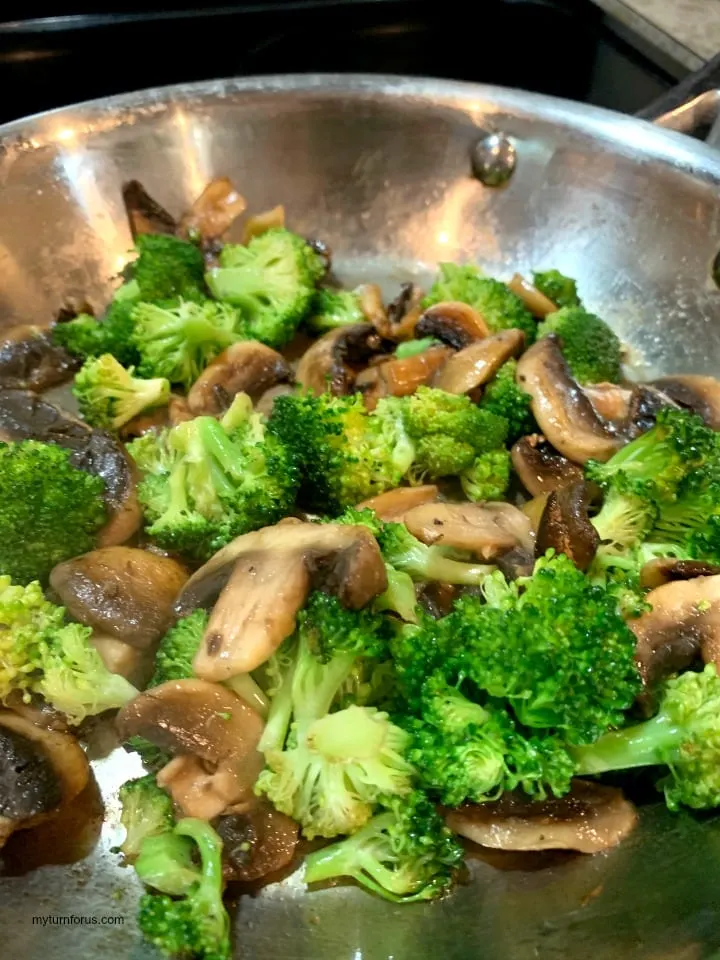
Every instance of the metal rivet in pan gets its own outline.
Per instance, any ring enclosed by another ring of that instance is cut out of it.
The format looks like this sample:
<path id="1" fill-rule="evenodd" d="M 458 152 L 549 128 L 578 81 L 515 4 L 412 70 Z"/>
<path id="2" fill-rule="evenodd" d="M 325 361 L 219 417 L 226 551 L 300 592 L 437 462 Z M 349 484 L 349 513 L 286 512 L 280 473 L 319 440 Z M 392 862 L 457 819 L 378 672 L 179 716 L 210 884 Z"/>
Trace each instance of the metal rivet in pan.
<path id="1" fill-rule="evenodd" d="M 500 186 L 508 182 L 515 169 L 517 161 L 517 154 L 516 149 L 509 137 L 502 133 L 496 132 L 483 135 L 471 149 L 471 164 L 473 176 L 486 186 L 493 187 Z"/>

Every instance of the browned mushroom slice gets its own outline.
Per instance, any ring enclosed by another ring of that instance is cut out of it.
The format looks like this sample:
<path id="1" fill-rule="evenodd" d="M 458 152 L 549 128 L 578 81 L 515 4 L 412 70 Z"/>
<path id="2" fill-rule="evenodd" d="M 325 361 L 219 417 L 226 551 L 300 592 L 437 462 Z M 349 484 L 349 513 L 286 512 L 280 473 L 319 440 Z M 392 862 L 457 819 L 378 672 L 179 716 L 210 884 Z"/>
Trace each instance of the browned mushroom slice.
<path id="1" fill-rule="evenodd" d="M 192 386 L 188 394 L 187 403 L 190 413 L 195 416 L 204 415 L 216 416 L 226 411 L 238 393 L 246 393 L 254 401 L 266 390 L 291 378 L 292 372 L 286 360 L 273 349 L 257 341 L 250 340 L 233 344 L 217 356 L 202 373 Z"/>
<path id="2" fill-rule="evenodd" d="M 276 205 L 276 206 L 250 217 L 245 224 L 243 230 L 242 243 L 247 244 L 255 237 L 262 235 L 271 229 L 285 226 L 285 209 L 283 205 Z"/>
<path id="3" fill-rule="evenodd" d="M 253 786 L 265 762 L 257 749 L 263 726 L 262 718 L 243 700 L 222 686 L 197 679 L 190 679 L 165 683 L 142 693 L 124 707 L 117 716 L 116 724 L 121 740 L 139 735 L 176 756 L 158 775 L 158 783 L 167 789 L 184 815 L 210 820 L 229 808 L 254 801 Z"/>
<path id="4" fill-rule="evenodd" d="M 381 332 L 388 327 L 388 317 L 384 306 L 382 294 L 380 287 L 376 284 L 361 284 L 355 291 L 359 298 L 360 306 L 368 322 L 372 324 L 381 335 L 385 335 Z"/>
<path id="5" fill-rule="evenodd" d="M 560 453 L 577 463 L 584 463 L 590 459 L 606 461 L 622 446 L 623 441 L 611 432 L 610 428 L 600 420 L 587 397 L 573 378 L 559 348 L 557 339 L 553 334 L 541 338 L 520 357 L 517 369 L 517 381 L 520 387 L 531 396 L 532 411 L 545 437 Z"/>
<path id="6" fill-rule="evenodd" d="M 388 304 L 384 317 L 381 313 L 376 312 L 377 328 L 381 335 L 397 342 L 403 342 L 414 338 L 416 325 L 423 311 L 422 309 L 423 291 L 413 283 L 403 283 L 399 295 Z"/>
<path id="7" fill-rule="evenodd" d="M 542 435 L 534 434 L 525 437 L 516 442 L 511 450 L 511 457 L 514 469 L 527 491 L 534 497 L 546 494 L 567 484 L 583 480 L 583 472 L 581 468 L 556 452 Z"/>
<path id="8" fill-rule="evenodd" d="M 267 801 L 260 800 L 248 813 L 223 815 L 214 826 L 223 842 L 223 870 L 226 881 L 250 882 L 276 873 L 289 865 L 293 861 L 299 838 L 299 826 L 294 820 L 276 810 Z"/>
<path id="9" fill-rule="evenodd" d="M 169 425 L 169 407 L 165 406 L 156 408 L 148 412 L 138 414 L 120 428 L 119 435 L 123 440 L 128 440 L 139 437 L 151 431 L 163 429 Z"/>
<path id="10" fill-rule="evenodd" d="M 589 498 L 588 490 L 584 482 L 577 482 L 549 492 L 538 530 L 536 542 L 536 557 L 543 556 L 547 550 L 551 549 L 568 556 L 580 570 L 586 571 L 592 563 L 601 539 L 588 517 Z"/>
<path id="11" fill-rule="evenodd" d="M 665 676 L 690 666 L 700 654 L 705 663 L 714 663 L 720 670 L 720 574 L 670 582 L 654 589 L 645 598 L 651 609 L 639 617 L 627 622 L 637 638 L 636 651 L 636 662 L 643 681 L 650 687 Z"/>
<path id="12" fill-rule="evenodd" d="M 634 828 L 638 821 L 637 811 L 618 789 L 576 779 L 569 794 L 561 798 L 550 798 L 544 801 L 534 801 L 515 793 L 507 793 L 498 801 L 474 805 L 467 804 L 446 814 L 446 821 L 452 830 L 480 845 L 496 849 L 521 851 L 562 849 L 591 854 L 617 846 Z"/>
<path id="13" fill-rule="evenodd" d="M 519 354 L 523 348 L 525 337 L 521 330 L 509 329 L 471 344 L 450 357 L 434 376 L 432 386 L 453 394 L 463 394 L 468 393 L 490 380 L 507 360 Z"/>
<path id="14" fill-rule="evenodd" d="M 193 419 L 193 415 L 190 411 L 186 397 L 180 396 L 176 394 L 171 394 L 167 408 L 169 425 L 174 426 Z"/>
<path id="15" fill-rule="evenodd" d="M 353 387 L 357 371 L 365 367 L 372 357 L 392 350 L 392 344 L 382 339 L 372 324 L 362 323 L 339 328 L 328 332 L 307 349 L 299 361 L 296 371 L 296 381 L 306 389 L 318 395 L 327 392 L 337 395 L 349 393 Z"/>
<path id="16" fill-rule="evenodd" d="M 415 329 L 416 338 L 433 337 L 457 350 L 464 348 L 476 341 L 488 336 L 490 332 L 486 322 L 479 312 L 467 304 L 460 302 L 449 301 L 436 304 L 427 309 L 419 319 Z"/>
<path id="17" fill-rule="evenodd" d="M 0 439 L 9 440 L 34 439 L 63 446 L 71 451 L 70 462 L 80 469 L 99 475 L 105 483 L 105 499 L 110 518 L 105 528 L 101 531 L 98 542 L 103 547 L 125 542 L 140 527 L 141 513 L 137 498 L 134 466 L 120 443 L 108 433 L 92 428 L 29 391 L 0 389 Z"/>
<path id="18" fill-rule="evenodd" d="M 123 185 L 122 194 L 133 239 L 143 234 L 160 234 L 175 235 L 177 231 L 177 222 L 165 209 L 150 196 L 140 182 L 136 180 L 131 180 Z"/>
<path id="19" fill-rule="evenodd" d="M 507 285 L 511 291 L 521 298 L 529 311 L 538 319 L 543 319 L 549 314 L 558 311 L 558 306 L 527 280 L 520 273 L 515 273 Z"/>
<path id="20" fill-rule="evenodd" d="M 632 388 L 606 382 L 583 386 L 583 391 L 590 401 L 595 411 L 601 419 L 619 425 L 626 421 L 630 415 L 633 392 Z"/>
<path id="21" fill-rule="evenodd" d="M 80 365 L 78 360 L 53 342 L 47 331 L 33 325 L 21 325 L 4 330 L 0 336 L 0 385 L 7 388 L 43 391 L 68 380 Z"/>
<path id="22" fill-rule="evenodd" d="M 363 394 L 365 405 L 368 409 L 374 409 L 380 399 L 387 396 L 407 396 L 416 392 L 419 386 L 429 383 L 446 362 L 451 355 L 450 348 L 442 346 L 432 346 L 423 352 L 407 358 L 392 358 L 368 368 L 357 375 L 354 386 L 355 390 Z"/>
<path id="23" fill-rule="evenodd" d="M 357 509 L 372 509 L 382 521 L 401 521 L 407 511 L 417 506 L 436 500 L 439 492 L 437 485 L 430 484 L 411 487 L 402 487 L 390 490 L 357 504 Z"/>
<path id="24" fill-rule="evenodd" d="M 50 584 L 72 616 L 84 624 L 141 649 L 149 646 L 163 635 L 173 620 L 172 605 L 188 578 L 188 571 L 175 560 L 135 548 L 116 546 L 96 550 L 57 565 L 50 574 Z"/>
<path id="25" fill-rule="evenodd" d="M 468 552 L 483 560 L 489 561 L 518 546 L 522 546 L 532 551 L 534 537 L 529 520 L 522 512 L 510 504 L 500 503 L 473 504 L 469 503 L 428 503 L 408 510 L 404 516 L 404 523 L 412 534 L 427 545 L 440 545 Z"/>
<path id="26" fill-rule="evenodd" d="M 691 560 L 683 560 L 672 557 L 657 557 L 644 564 L 640 572 L 639 581 L 640 586 L 645 589 L 652 589 L 677 580 L 689 580 L 701 576 L 712 576 L 720 574 L 720 566 L 703 561 Z"/>
<path id="27" fill-rule="evenodd" d="M 667 376 L 654 381 L 653 385 L 677 405 L 697 413 L 705 422 L 708 426 L 715 430 L 720 430 L 720 381 L 711 376 L 691 375 Z"/>
<path id="28" fill-rule="evenodd" d="M 67 734 L 35 725 L 30 720 L 9 710 L 0 710 L 0 848 L 14 830 L 31 828 L 56 815 L 62 807 L 76 798 L 86 786 L 89 778 L 89 768 L 86 756 L 75 738 Z"/>
<path id="29" fill-rule="evenodd" d="M 244 211 L 247 205 L 245 199 L 237 192 L 229 178 L 221 177 L 212 180 L 193 203 L 190 209 L 182 218 L 179 228 L 179 235 L 186 238 L 198 237 L 204 241 L 211 241 L 221 237 Z"/>
<path id="30" fill-rule="evenodd" d="M 213 591 L 225 577 L 226 583 L 212 611 L 202 644 L 194 660 L 195 674 L 209 680 L 226 680 L 240 673 L 248 673 L 264 663 L 294 629 L 296 616 L 312 587 L 320 587 L 338 596 L 343 605 L 351 609 L 361 609 L 387 587 L 385 566 L 376 541 L 365 526 L 301 523 L 279 524 L 236 538 L 190 579 L 184 593 L 192 597 L 202 592 L 207 582 Z M 177 606 L 184 607 L 182 595 Z"/>

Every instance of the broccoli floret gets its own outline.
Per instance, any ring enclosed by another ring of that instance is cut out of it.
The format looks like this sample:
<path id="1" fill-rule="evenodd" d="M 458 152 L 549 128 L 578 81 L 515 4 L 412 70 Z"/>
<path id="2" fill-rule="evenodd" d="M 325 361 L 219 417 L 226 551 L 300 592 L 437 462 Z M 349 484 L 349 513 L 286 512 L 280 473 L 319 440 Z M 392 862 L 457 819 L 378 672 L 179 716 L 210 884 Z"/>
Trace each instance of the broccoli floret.
<path id="1" fill-rule="evenodd" d="M 170 393 L 170 382 L 165 378 L 143 379 L 133 376 L 133 369 L 126 370 L 111 354 L 105 354 L 97 358 L 88 359 L 75 377 L 73 391 L 84 419 L 93 426 L 117 430 L 144 410 L 167 404 Z"/>
<path id="2" fill-rule="evenodd" d="M 582 384 L 603 382 L 618 383 L 622 375 L 622 345 L 620 340 L 604 321 L 580 307 L 567 307 L 548 315 L 538 328 L 538 337 L 554 334 L 560 337 L 562 352 L 575 379 Z"/>
<path id="3" fill-rule="evenodd" d="M 446 437 L 458 447 L 467 447 L 471 462 L 474 457 L 503 446 L 507 439 L 507 423 L 505 419 L 489 411 L 478 409 L 467 396 L 449 394 L 442 390 L 422 386 L 410 396 L 390 401 L 402 414 L 408 434 L 415 441 L 427 440 L 431 445 Z"/>
<path id="4" fill-rule="evenodd" d="M 372 707 L 351 706 L 331 712 L 359 665 L 381 658 L 387 649 L 387 631 L 382 617 L 368 609 L 357 612 L 345 610 L 334 597 L 315 593 L 298 619 L 298 638 L 287 641 L 281 656 L 279 674 L 271 688 L 273 693 L 267 723 L 259 746 L 268 764 L 256 783 L 256 790 L 266 794 L 276 807 L 300 822 L 306 835 L 331 837 L 359 829 L 370 817 L 381 794 L 404 795 L 410 791 L 412 768 L 403 755 L 409 736 L 389 721 L 388 715 Z"/>
<path id="5" fill-rule="evenodd" d="M 0 444 L 0 499 L 4 505 L 0 517 L 0 570 L 16 581 L 24 583 L 37 579 L 45 583 L 52 569 L 57 563 L 94 549 L 98 532 L 106 520 L 106 507 L 103 499 L 104 483 L 100 477 L 76 468 L 70 462 L 71 451 L 60 446 L 28 440 Z"/>
<path id="6" fill-rule="evenodd" d="M 377 537 L 384 559 L 393 567 L 410 575 L 414 580 L 423 581 L 429 580 L 461 585 L 480 585 L 494 568 L 487 565 L 468 562 L 454 558 L 452 549 L 438 545 L 428 546 L 413 536 L 404 524 L 393 522 L 384 524 Z"/>
<path id="7" fill-rule="evenodd" d="M 440 263 L 440 275 L 422 302 L 425 308 L 444 301 L 459 301 L 469 304 L 481 313 L 490 330 L 494 333 L 505 329 L 520 329 L 525 335 L 527 344 L 531 344 L 535 339 L 536 325 L 534 318 L 521 299 L 508 288 L 506 284 L 485 276 L 476 266 Z"/>
<path id="8" fill-rule="evenodd" d="M 657 508 L 652 502 L 640 496 L 623 492 L 623 482 L 612 484 L 605 494 L 601 510 L 591 521 L 602 541 L 615 547 L 633 547 L 646 539 L 653 527 L 657 516 Z"/>
<path id="9" fill-rule="evenodd" d="M 121 805 L 120 823 L 125 829 L 126 833 L 120 849 L 127 861 L 133 861 L 138 856 L 142 843 L 146 838 L 156 836 L 172 829 L 175 823 L 172 801 L 166 792 L 157 785 L 154 774 L 128 781 L 120 787 L 118 794 Z"/>
<path id="10" fill-rule="evenodd" d="M 197 885 L 199 878 L 199 870 L 194 860 L 195 844 L 187 837 L 178 835 L 171 830 L 175 823 L 174 817 L 169 826 L 155 835 L 146 837 L 141 844 L 140 851 L 134 862 L 135 871 L 144 884 L 160 892 L 175 897 L 185 896 Z"/>
<path id="11" fill-rule="evenodd" d="M 119 290 L 103 318 L 99 320 L 88 314 L 80 314 L 72 320 L 55 324 L 52 328 L 51 335 L 53 342 L 62 346 L 70 353 L 83 359 L 109 354 L 113 356 L 123 365 L 134 366 L 140 359 L 133 340 L 134 323 L 131 315 L 135 304 L 132 299 L 120 297 Z"/>
<path id="12" fill-rule="evenodd" d="M 131 266 L 130 271 L 139 300 L 152 303 L 159 303 L 177 299 L 202 301 L 208 296 L 204 280 L 205 263 L 202 253 L 194 244 L 169 235 L 143 234 L 136 239 L 137 258 Z"/>
<path id="13" fill-rule="evenodd" d="M 485 501 L 500 500 L 504 498 L 510 482 L 511 462 L 509 452 L 503 448 L 483 454 L 477 458 L 471 466 L 460 474 L 462 488 L 469 500 L 476 502 Z"/>
<path id="14" fill-rule="evenodd" d="M 275 435 L 266 433 L 263 416 L 254 413 L 248 395 L 238 394 L 221 421 L 204 415 L 156 434 L 147 434 L 127 446 L 143 475 L 137 491 L 148 525 L 148 533 L 164 547 L 198 559 L 205 559 L 234 537 L 280 520 L 291 510 L 297 485 L 297 470 L 282 442 Z"/>
<path id="15" fill-rule="evenodd" d="M 507 442 L 512 443 L 522 436 L 537 432 L 537 427 L 531 411 L 531 400 L 530 395 L 520 389 L 516 382 L 517 361 L 512 359 L 505 362 L 485 389 L 479 404 L 481 408 L 504 418 L 508 424 Z"/>
<path id="16" fill-rule="evenodd" d="M 197 609 L 177 622 L 161 639 L 155 658 L 155 670 L 148 686 L 153 687 L 166 682 L 193 677 L 192 663 L 201 641 L 209 618 L 207 610 Z"/>
<path id="17" fill-rule="evenodd" d="M 189 388 L 210 362 L 227 347 L 248 337 L 246 326 L 237 310 L 228 305 L 207 300 L 203 302 L 184 301 L 155 304 L 143 301 L 134 306 L 132 316 L 134 324 L 133 339 L 140 356 L 138 372 L 143 377 L 162 377 Z"/>
<path id="18" fill-rule="evenodd" d="M 552 269 L 533 273 L 533 285 L 559 308 L 570 307 L 583 307 L 578 295 L 576 281 L 563 275 L 558 270 Z"/>
<path id="19" fill-rule="evenodd" d="M 78 725 L 85 717 L 123 706 L 138 693 L 124 677 L 108 672 L 95 648 L 90 643 L 91 629 L 75 623 L 64 623 L 65 609 L 47 601 L 38 582 L 23 586 L 13 584 L 8 576 L 0 576 L 0 621 L 4 625 L 0 642 L 0 699 L 4 699 L 13 690 L 19 690 L 23 695 L 38 694 L 59 711 L 66 714 L 69 723 Z"/>
<path id="20" fill-rule="evenodd" d="M 291 339 L 299 325 L 311 309 L 316 293 L 315 287 L 320 268 L 318 256 L 301 237 L 283 228 L 274 228 L 252 239 L 248 245 L 226 244 L 220 255 L 220 265 L 207 273 L 207 282 L 214 296 L 239 308 L 248 324 L 250 336 L 273 347 L 280 347 Z"/>
<path id="21" fill-rule="evenodd" d="M 123 746 L 126 750 L 137 753 L 140 757 L 144 768 L 154 774 L 164 767 L 172 759 L 171 755 L 163 751 L 154 744 L 142 737 L 138 736 L 133 736 L 126 741 Z"/>
<path id="22" fill-rule="evenodd" d="M 701 673 L 688 672 L 667 681 L 657 715 L 641 724 L 606 733 L 594 743 L 572 750 L 578 774 L 596 774 L 645 766 L 664 765 L 668 773 L 659 785 L 664 791 L 667 805 L 674 810 L 683 805 L 698 809 L 708 809 L 720 806 L 720 743 L 718 726 L 720 715 L 720 679 L 713 664 L 708 664 Z"/>
<path id="23" fill-rule="evenodd" d="M 207 822 L 192 818 L 179 820 L 172 832 L 148 840 L 154 857 L 144 865 L 156 888 L 186 890 L 179 900 L 165 894 L 145 894 L 140 901 L 138 924 L 146 940 L 166 954 L 195 957 L 199 960 L 230 960 L 232 951 L 230 939 L 230 921 L 223 903 L 222 840 Z M 192 865 L 187 847 L 176 842 L 188 837 L 199 856 L 200 866 L 196 871 L 196 881 L 189 887 Z"/>
<path id="24" fill-rule="evenodd" d="M 404 359 L 409 358 L 424 352 L 433 346 L 440 345 L 440 341 L 430 337 L 410 340 L 399 344 L 396 349 L 394 355 L 398 359 Z"/>
<path id="25" fill-rule="evenodd" d="M 463 862 L 463 851 L 458 841 L 424 795 L 417 791 L 400 799 L 388 799 L 384 810 L 375 816 L 353 836 L 310 854 L 305 863 L 305 882 L 309 884 L 348 876 L 373 893 L 393 902 L 407 902 L 433 899 L 445 893 L 451 885 L 456 871 Z"/>
<path id="26" fill-rule="evenodd" d="M 366 322 L 366 317 L 362 310 L 359 295 L 352 291 L 339 291 L 325 289 L 318 291 L 313 302 L 311 313 L 307 320 L 307 326 L 313 333 L 320 334 L 341 327 Z"/>

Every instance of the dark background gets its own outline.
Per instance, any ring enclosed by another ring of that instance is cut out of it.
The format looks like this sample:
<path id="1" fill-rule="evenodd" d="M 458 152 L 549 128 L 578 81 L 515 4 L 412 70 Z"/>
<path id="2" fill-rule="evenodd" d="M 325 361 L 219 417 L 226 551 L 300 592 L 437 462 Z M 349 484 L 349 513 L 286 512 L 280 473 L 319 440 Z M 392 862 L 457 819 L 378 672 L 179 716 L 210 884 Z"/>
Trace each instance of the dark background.
<path id="1" fill-rule="evenodd" d="M 652 63 L 612 29 L 591 0 L 389 0 L 257 0 L 244 4 L 211 5 L 181 0 L 163 6 L 132 0 L 114 0 L 109 13 L 100 0 L 65 0 L 59 3 L 1 3 L 0 11 L 0 122 L 68 103 L 156 85 L 236 75 L 293 72 L 365 72 L 426 75 L 519 87 L 630 111 L 640 108 L 678 79 Z"/>

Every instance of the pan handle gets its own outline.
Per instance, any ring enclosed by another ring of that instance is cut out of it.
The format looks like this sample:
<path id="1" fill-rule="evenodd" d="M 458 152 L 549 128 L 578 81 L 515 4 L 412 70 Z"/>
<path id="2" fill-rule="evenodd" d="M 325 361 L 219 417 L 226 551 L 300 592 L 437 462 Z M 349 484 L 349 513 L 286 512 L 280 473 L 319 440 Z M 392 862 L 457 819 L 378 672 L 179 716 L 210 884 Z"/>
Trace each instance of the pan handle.
<path id="1" fill-rule="evenodd" d="M 637 117 L 649 120 L 660 126 L 703 139 L 708 145 L 720 148 L 720 53 L 699 70 L 683 79 L 678 85 L 637 113 Z"/>

